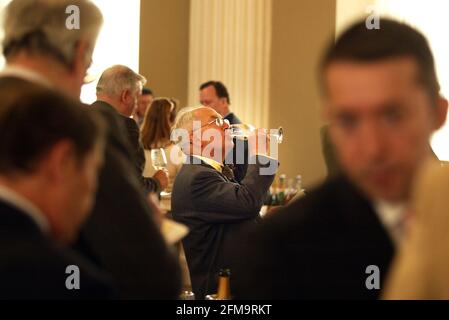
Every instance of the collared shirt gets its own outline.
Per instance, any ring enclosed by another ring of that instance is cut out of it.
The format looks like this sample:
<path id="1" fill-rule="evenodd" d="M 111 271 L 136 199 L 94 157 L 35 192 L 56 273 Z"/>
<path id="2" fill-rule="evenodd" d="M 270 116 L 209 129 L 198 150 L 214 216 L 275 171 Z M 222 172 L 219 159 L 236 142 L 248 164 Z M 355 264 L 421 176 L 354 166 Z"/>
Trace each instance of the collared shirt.
<path id="1" fill-rule="evenodd" d="M 407 210 L 407 205 L 404 203 L 399 203 L 395 204 L 384 201 L 375 201 L 374 206 L 375 210 L 395 245 L 399 245 L 404 236 L 405 222 Z"/>
<path id="2" fill-rule="evenodd" d="M 197 155 L 195 155 L 193 156 L 199 159 L 212 167 L 219 172 L 222 173 L 223 164 L 222 164 L 218 162 L 213 159 L 212 159 L 205 157 Z"/>
<path id="3" fill-rule="evenodd" d="M 49 223 L 47 219 L 40 209 L 30 201 L 21 195 L 14 191 L 9 188 L 0 185 L 0 200 L 1 200 L 18 209 L 22 212 L 30 217 L 42 231 L 45 234 L 49 233 L 50 229 Z"/>
<path id="4" fill-rule="evenodd" d="M 0 77 L 15 77 L 39 84 L 48 88 L 52 88 L 54 87 L 52 83 L 50 81 L 40 74 L 36 72 L 23 67 L 17 66 L 9 66 L 7 65 L 0 73 Z"/>

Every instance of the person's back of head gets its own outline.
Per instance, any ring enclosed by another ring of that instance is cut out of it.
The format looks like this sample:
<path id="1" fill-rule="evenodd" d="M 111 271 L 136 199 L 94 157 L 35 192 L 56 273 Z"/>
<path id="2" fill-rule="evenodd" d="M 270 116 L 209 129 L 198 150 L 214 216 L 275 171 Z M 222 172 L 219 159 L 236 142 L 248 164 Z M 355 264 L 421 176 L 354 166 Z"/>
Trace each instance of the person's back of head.
<path id="1" fill-rule="evenodd" d="M 96 114 L 77 102 L 55 92 L 46 90 L 26 82 L 10 82 L 0 87 L 0 153 L 0 185 L 15 191 L 39 208 L 48 222 L 51 236 L 59 242 L 64 243 L 71 241 L 92 207 L 96 188 L 97 172 L 102 162 L 104 139 L 104 124 Z"/>
<path id="2" fill-rule="evenodd" d="M 149 150 L 155 148 L 159 148 L 164 147 L 170 144 L 170 137 L 171 129 L 175 121 L 177 110 L 177 101 L 167 98 L 156 98 L 151 104 L 145 115 L 142 127 L 141 137 L 141 141 L 144 148 Z"/>
<path id="3" fill-rule="evenodd" d="M 142 88 L 146 82 L 146 78 L 127 67 L 122 65 L 115 65 L 105 70 L 101 76 L 97 85 L 97 98 L 110 104 L 120 113 L 128 117 L 132 115 L 137 105 L 137 101 L 142 93 Z"/>
<path id="4" fill-rule="evenodd" d="M 46 65 L 36 66 L 39 62 L 33 63 L 33 59 L 44 58 L 55 63 L 53 67 L 57 65 L 63 70 L 70 75 L 65 81 L 71 81 L 75 83 L 57 83 L 64 80 L 54 75 L 52 81 L 55 86 L 65 86 L 66 91 L 78 96 L 86 70 L 90 66 L 95 45 L 103 20 L 100 10 L 89 0 L 12 0 L 5 10 L 3 28 L 4 26 L 3 53 L 8 63 L 19 63 L 23 66 L 33 68 L 40 72 L 49 72 L 53 70 L 45 70 Z"/>

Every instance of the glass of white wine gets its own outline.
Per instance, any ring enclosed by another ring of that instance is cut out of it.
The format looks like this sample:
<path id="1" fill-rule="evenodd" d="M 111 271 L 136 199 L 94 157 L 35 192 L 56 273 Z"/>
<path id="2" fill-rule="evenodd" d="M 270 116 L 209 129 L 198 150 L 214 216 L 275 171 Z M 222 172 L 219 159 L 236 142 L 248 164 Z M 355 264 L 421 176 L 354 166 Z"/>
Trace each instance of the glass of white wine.
<path id="1" fill-rule="evenodd" d="M 234 124 L 229 127 L 230 133 L 230 135 L 234 138 L 238 139 L 247 140 L 251 133 L 257 129 L 254 126 L 246 124 Z M 284 130 L 281 126 L 276 130 L 268 130 L 268 134 L 270 138 L 274 138 L 279 145 L 283 142 L 284 134 Z"/>
<path id="2" fill-rule="evenodd" d="M 168 171 L 168 165 L 166 156 L 165 151 L 163 148 L 157 148 L 155 149 L 151 149 L 151 154 L 150 154 L 153 167 L 156 171 L 162 170 L 167 171 Z M 170 194 L 166 192 L 161 192 L 161 196 L 168 195 Z"/>

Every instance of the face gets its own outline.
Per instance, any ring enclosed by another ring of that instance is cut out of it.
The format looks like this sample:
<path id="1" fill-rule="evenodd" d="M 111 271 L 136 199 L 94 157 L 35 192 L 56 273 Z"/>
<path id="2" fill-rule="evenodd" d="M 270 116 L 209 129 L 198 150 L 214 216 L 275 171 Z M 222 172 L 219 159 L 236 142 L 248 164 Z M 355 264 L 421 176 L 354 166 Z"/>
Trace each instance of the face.
<path id="1" fill-rule="evenodd" d="M 138 105 L 138 102 L 141 96 L 142 86 L 140 82 L 136 89 L 132 92 L 128 90 L 123 100 L 123 115 L 129 117 L 134 114 L 134 113 L 137 109 Z"/>
<path id="2" fill-rule="evenodd" d="M 201 129 L 194 132 L 201 132 L 202 137 L 201 146 L 203 155 L 214 159 L 220 162 L 223 161 L 225 154 L 231 150 L 232 150 L 233 144 L 232 137 L 230 136 L 228 130 L 229 126 L 226 122 L 221 126 L 217 125 L 214 120 L 222 117 L 217 112 L 210 108 L 203 108 L 195 112 L 195 119 L 201 122 Z M 192 137 L 193 141 L 198 141 L 199 136 L 197 137 L 193 132 Z M 217 155 L 211 150 L 221 150 L 221 154 Z"/>
<path id="3" fill-rule="evenodd" d="M 73 165 L 70 166 L 67 172 L 67 182 L 65 188 L 65 192 L 62 198 L 64 198 L 64 223 L 68 242 L 75 238 L 78 229 L 87 217 L 93 206 L 97 188 L 98 174 L 103 162 L 103 154 L 101 148 L 98 147 L 89 153 L 81 163 L 77 159 L 73 159 Z"/>
<path id="4" fill-rule="evenodd" d="M 144 95 L 141 95 L 138 100 L 138 105 L 136 110 L 136 114 L 141 118 L 143 118 L 146 112 L 146 111 L 151 104 L 154 99 L 154 98 L 152 95 L 148 94 Z"/>
<path id="5" fill-rule="evenodd" d="M 212 86 L 210 86 L 200 91 L 200 101 L 201 105 L 212 108 L 213 109 L 222 116 L 226 116 L 228 105 L 226 98 L 222 98 L 218 97 L 215 88 Z"/>
<path id="6" fill-rule="evenodd" d="M 441 119 L 444 113 L 440 111 L 444 104 L 437 106 L 432 104 L 428 92 L 417 81 L 418 67 L 412 58 L 398 58 L 370 63 L 335 62 L 328 67 L 325 74 L 325 84 L 327 88 L 327 106 L 325 111 L 330 124 L 330 134 L 343 169 L 351 180 L 372 199 L 382 199 L 388 201 L 404 201 L 408 197 L 414 176 L 423 159 L 430 154 L 429 140 L 433 131 L 445 121 Z"/>

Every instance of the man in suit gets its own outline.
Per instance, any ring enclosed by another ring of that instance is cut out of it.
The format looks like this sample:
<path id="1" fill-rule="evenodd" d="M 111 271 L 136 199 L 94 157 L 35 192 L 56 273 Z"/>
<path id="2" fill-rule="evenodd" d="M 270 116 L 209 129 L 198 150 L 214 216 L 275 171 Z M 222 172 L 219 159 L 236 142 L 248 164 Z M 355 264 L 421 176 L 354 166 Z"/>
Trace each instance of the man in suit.
<path id="1" fill-rule="evenodd" d="M 240 120 L 230 109 L 231 102 L 229 93 L 225 85 L 219 81 L 208 81 L 200 86 L 200 101 L 201 105 L 212 108 L 213 109 L 232 125 L 239 124 L 243 124 Z M 232 164 L 232 168 L 234 172 L 235 177 L 238 182 L 242 181 L 246 174 L 248 162 L 248 144 L 242 140 L 238 140 L 234 139 L 234 147 L 231 153 L 228 154 L 225 160 L 225 164 Z M 243 142 L 243 146 L 238 145 Z"/>
<path id="2" fill-rule="evenodd" d="M 142 174 L 145 166 L 145 158 L 143 148 L 140 142 L 140 131 L 136 123 L 131 117 L 136 109 L 138 100 L 141 95 L 143 85 L 146 83 L 146 79 L 129 68 L 121 65 L 115 65 L 105 70 L 99 80 L 97 87 L 97 100 L 92 106 L 101 112 L 105 113 L 109 112 L 114 114 L 119 126 L 123 127 L 127 135 L 127 143 L 129 147 L 129 157 L 131 161 L 135 166 L 137 175 L 147 193 L 158 193 L 166 188 L 168 184 L 168 176 L 166 172 L 162 170 L 157 171 L 153 178 L 144 178 Z"/>
<path id="3" fill-rule="evenodd" d="M 229 168 L 223 165 L 225 150 L 232 148 L 232 139 L 226 131 L 229 125 L 217 112 L 210 108 L 204 107 L 185 110 L 179 115 L 175 125 L 174 133 L 184 137 L 180 144 L 183 151 L 188 157 L 187 163 L 184 164 L 175 181 L 172 194 L 172 208 L 173 218 L 189 227 L 190 232 L 183 241 L 187 262 L 189 267 L 193 290 L 197 298 L 202 299 L 208 294 L 216 292 L 217 276 L 220 268 L 226 267 L 228 263 L 225 253 L 225 245 L 243 225 L 257 221 L 266 193 L 272 182 L 277 169 L 277 161 L 268 159 L 264 154 L 261 147 L 257 147 L 255 142 L 250 144 L 250 152 L 253 157 L 248 168 L 247 174 L 241 183 L 235 181 Z M 263 172 L 263 164 L 271 166 L 269 172 Z M 259 139 L 267 139 L 266 134 L 261 134 Z M 214 137 L 212 142 L 208 139 Z"/>
<path id="4" fill-rule="evenodd" d="M 429 140 L 433 132 L 444 124 L 447 111 L 447 101 L 440 96 L 432 53 L 424 36 L 413 28 L 392 20 L 380 19 L 381 29 L 367 30 L 364 20 L 356 23 L 331 44 L 322 61 L 321 76 L 326 105 L 324 110 L 329 124 L 330 135 L 343 173 L 311 191 L 308 196 L 290 205 L 238 242 L 244 247 L 237 255 L 233 266 L 234 292 L 237 298 L 272 299 L 378 299 L 397 244 L 401 242 L 407 214 L 412 183 L 424 159 L 432 153 Z"/>
<path id="5" fill-rule="evenodd" d="M 1 78 L 0 83 L 0 138 L 0 251 L 0 299 L 102 299 L 114 297 L 114 292 L 103 275 L 86 261 L 65 247 L 76 238 L 78 230 L 90 211 L 94 203 L 98 171 L 103 161 L 104 141 L 104 125 L 99 117 L 83 108 L 80 103 L 51 91 L 18 79 L 12 81 Z M 72 283 L 66 269 L 71 266 L 76 266 L 79 278 Z M 82 285 L 76 290 L 69 290 L 77 281 Z"/>
<path id="6" fill-rule="evenodd" d="M 120 298 L 141 298 L 168 299 L 177 297 L 180 287 L 180 272 L 175 260 L 168 248 L 152 216 L 152 212 L 135 175 L 129 173 L 134 170 L 128 158 L 125 134 L 116 126 L 107 126 L 107 138 L 105 150 L 105 162 L 99 177 L 98 190 L 92 212 L 82 227 L 75 245 L 76 250 L 103 270 L 110 274 L 117 286 Z M 102 15 L 98 8 L 88 0 L 13 0 L 5 10 L 3 49 L 7 64 L 0 77 L 5 79 L 1 84 L 5 86 L 19 79 L 56 90 L 79 99 L 81 89 L 102 22 Z M 82 13 L 83 28 L 70 30 L 64 26 L 68 16 L 66 10 L 69 5 L 76 5 Z M 106 112 L 101 114 L 104 119 L 114 118 L 113 114 Z M 29 19 L 30 11 L 33 15 L 33 19 Z"/>
<path id="7" fill-rule="evenodd" d="M 151 89 L 147 88 L 143 88 L 141 96 L 138 99 L 137 107 L 133 115 L 133 118 L 136 122 L 138 124 L 139 128 L 142 126 L 146 112 L 151 105 L 154 99 L 154 95 Z"/>

